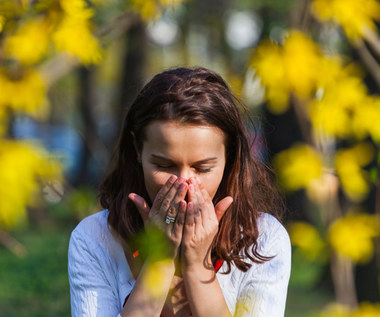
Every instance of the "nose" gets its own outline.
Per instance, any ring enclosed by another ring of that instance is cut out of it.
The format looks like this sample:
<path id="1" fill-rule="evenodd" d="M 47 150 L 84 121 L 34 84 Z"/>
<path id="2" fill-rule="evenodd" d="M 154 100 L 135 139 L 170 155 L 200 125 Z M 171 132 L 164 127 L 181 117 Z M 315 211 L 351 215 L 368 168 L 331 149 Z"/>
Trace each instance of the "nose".
<path id="1" fill-rule="evenodd" d="M 178 171 L 177 177 L 181 177 L 185 179 L 187 181 L 192 177 L 196 176 L 195 175 L 194 171 L 190 168 L 183 168 Z"/>

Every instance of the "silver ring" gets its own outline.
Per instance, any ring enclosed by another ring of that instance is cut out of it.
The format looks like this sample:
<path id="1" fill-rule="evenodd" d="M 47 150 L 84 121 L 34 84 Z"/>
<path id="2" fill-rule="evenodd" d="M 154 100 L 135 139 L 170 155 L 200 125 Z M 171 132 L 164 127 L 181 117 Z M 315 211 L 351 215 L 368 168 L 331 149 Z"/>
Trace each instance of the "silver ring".
<path id="1" fill-rule="evenodd" d="M 165 219 L 165 221 L 167 224 L 174 223 L 176 218 L 175 217 L 171 217 L 167 215 Z"/>

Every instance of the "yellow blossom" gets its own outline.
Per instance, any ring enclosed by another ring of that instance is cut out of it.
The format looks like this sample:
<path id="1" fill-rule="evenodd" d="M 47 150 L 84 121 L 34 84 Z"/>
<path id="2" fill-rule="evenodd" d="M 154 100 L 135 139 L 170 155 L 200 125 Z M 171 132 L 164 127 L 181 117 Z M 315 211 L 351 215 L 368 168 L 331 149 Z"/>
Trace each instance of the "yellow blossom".
<path id="1" fill-rule="evenodd" d="M 380 303 L 361 303 L 358 308 L 350 317 L 376 317 L 380 316 Z"/>
<path id="2" fill-rule="evenodd" d="M 83 64 L 99 63 L 102 59 L 102 52 L 97 38 L 91 33 L 90 24 L 87 20 L 80 19 L 69 16 L 65 16 L 57 28 L 53 35 L 53 41 L 58 51 L 66 52 L 73 56 L 78 58 Z"/>
<path id="3" fill-rule="evenodd" d="M 140 14 L 144 21 L 145 20 L 149 20 L 158 18 L 161 14 L 163 10 L 169 7 L 174 7 L 174 6 L 184 2 L 186 0 L 131 0 L 130 3 L 131 7 Z"/>
<path id="4" fill-rule="evenodd" d="M 360 143 L 351 149 L 337 150 L 335 161 L 336 170 L 341 182 L 343 189 L 350 199 L 354 201 L 360 201 L 365 198 L 369 190 L 368 178 L 366 172 L 361 168 L 370 163 L 374 156 L 374 148 L 368 143 Z"/>
<path id="5" fill-rule="evenodd" d="M 42 19 L 34 19 L 22 25 L 16 32 L 16 33 L 10 36 L 5 39 L 5 54 L 10 57 L 17 59 L 22 63 L 29 65 L 36 63 L 43 57 L 45 56 L 48 50 L 50 37 L 50 30 L 48 23 Z"/>
<path id="6" fill-rule="evenodd" d="M 375 30 L 376 26 L 374 20 L 380 20 L 380 4 L 375 0 L 363 0 L 359 1 L 355 0 L 314 0 L 312 4 L 312 11 L 316 17 L 323 21 L 331 20 L 340 25 L 341 25 L 347 36 L 351 39 L 362 37 L 365 30 L 367 28 Z"/>
<path id="7" fill-rule="evenodd" d="M 265 42 L 258 47 L 252 58 L 251 65 L 256 71 L 261 80 L 261 82 L 266 89 L 266 96 L 269 103 L 269 109 L 273 112 L 278 114 L 284 112 L 288 107 L 289 94 L 293 93 L 300 98 L 303 99 L 310 97 L 315 90 L 320 72 L 320 66 L 322 55 L 317 45 L 313 42 L 305 35 L 298 31 L 292 31 L 285 40 L 284 45 L 280 46 L 274 43 Z"/>
<path id="8" fill-rule="evenodd" d="M 316 260 L 320 261 L 325 259 L 323 253 L 325 250 L 325 244 L 322 239 L 318 231 L 311 225 L 305 222 L 298 221 L 300 222 L 293 222 L 288 226 L 288 230 L 292 244 L 297 247 L 305 256 L 311 260 Z"/>
<path id="9" fill-rule="evenodd" d="M 49 154 L 40 146 L 26 142 L 1 140 L 0 145 L 0 197 L 4 197 L 0 202 L 0 228 L 9 229 L 25 221 L 26 211 L 27 206 L 33 202 L 33 197 L 40 186 L 39 180 L 47 180 L 53 178 L 61 178 L 61 168 L 54 159 L 49 159 Z"/>
<path id="10" fill-rule="evenodd" d="M 97 38 L 92 33 L 92 24 L 90 23 L 90 19 L 93 15 L 93 10 L 86 7 L 86 2 L 83 0 L 61 0 L 60 2 L 64 12 L 64 16 L 53 34 L 53 41 L 57 50 L 60 51 L 66 52 L 71 55 L 78 58 L 82 63 L 87 64 L 99 63 L 102 59 L 102 51 Z"/>
<path id="11" fill-rule="evenodd" d="M 284 60 L 281 47 L 279 45 L 266 41 L 258 46 L 252 58 L 251 67 L 255 69 L 257 74 L 260 78 L 261 84 L 266 88 L 266 97 L 269 103 L 268 104 L 269 109 L 274 113 L 278 114 L 282 113 L 288 109 L 288 103 L 290 87 L 289 83 L 286 77 L 286 71 L 284 67 Z"/>
<path id="12" fill-rule="evenodd" d="M 317 179 L 322 175 L 322 163 L 320 155 L 312 148 L 306 145 L 298 144 L 276 155 L 274 159 L 274 167 L 276 168 L 280 184 L 286 189 L 290 191 L 297 190 L 303 188 L 307 188 L 312 180 Z"/>
<path id="13" fill-rule="evenodd" d="M 0 32 L 4 31 L 3 30 L 4 25 L 5 25 L 6 20 L 4 16 L 0 15 Z"/>
<path id="14" fill-rule="evenodd" d="M 338 61 L 331 60 L 325 62 L 320 72 L 327 75 L 321 75 L 319 79 L 322 86 L 320 97 L 312 102 L 310 115 L 313 126 L 317 129 L 322 129 L 326 134 L 339 137 L 346 137 L 353 134 L 352 117 L 358 112 L 360 112 L 363 104 L 368 99 L 366 86 L 363 83 L 361 78 L 352 74 L 349 68 L 345 69 L 339 65 Z"/>
<path id="15" fill-rule="evenodd" d="M 380 234 L 379 222 L 376 216 L 362 213 L 354 213 L 346 216 L 335 221 L 329 228 L 329 241 L 332 247 L 340 254 L 345 256 L 358 263 L 364 263 L 371 259 L 374 251 L 374 238 L 379 236 Z"/>
<path id="16" fill-rule="evenodd" d="M 347 307 L 343 305 L 336 303 L 331 303 L 324 308 L 322 312 L 321 312 L 316 316 L 321 317 L 351 317 L 351 310 Z"/>
<path id="17" fill-rule="evenodd" d="M 364 99 L 361 105 L 353 115 L 352 122 L 352 129 L 356 137 L 363 139 L 369 135 L 378 143 L 380 140 L 380 124 L 374 124 L 374 122 L 380 122 L 380 97 L 369 97 Z"/>
<path id="18" fill-rule="evenodd" d="M 12 80 L 5 74 L 0 72 L 0 107 L 9 107 L 15 110 L 19 110 L 35 116 L 41 114 L 41 110 L 47 105 L 46 96 L 46 87 L 43 79 L 37 71 L 30 70 L 25 72 L 22 77 L 16 80 Z"/>

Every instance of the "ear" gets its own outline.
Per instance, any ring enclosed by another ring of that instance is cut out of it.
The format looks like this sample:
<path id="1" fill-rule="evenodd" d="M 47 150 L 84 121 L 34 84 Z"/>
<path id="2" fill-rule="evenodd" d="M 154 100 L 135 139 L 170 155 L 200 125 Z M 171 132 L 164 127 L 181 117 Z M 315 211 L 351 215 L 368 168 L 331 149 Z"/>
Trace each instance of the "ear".
<path id="1" fill-rule="evenodd" d="M 137 160 L 140 165 L 141 163 L 141 152 L 138 147 L 137 144 L 137 142 L 134 132 L 130 131 L 132 132 L 130 132 L 132 137 L 133 143 L 137 156 Z"/>

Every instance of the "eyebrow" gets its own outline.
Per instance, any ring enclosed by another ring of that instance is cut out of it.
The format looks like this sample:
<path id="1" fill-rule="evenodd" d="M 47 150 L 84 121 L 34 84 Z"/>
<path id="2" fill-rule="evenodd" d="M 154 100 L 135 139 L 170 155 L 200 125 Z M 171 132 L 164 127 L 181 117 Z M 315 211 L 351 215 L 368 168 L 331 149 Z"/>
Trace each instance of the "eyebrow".
<path id="1" fill-rule="evenodd" d="M 192 164 L 202 164 L 207 163 L 213 161 L 217 161 L 217 157 L 211 157 L 209 158 L 203 159 L 195 162 Z M 154 158 L 171 162 L 173 161 L 169 159 L 163 156 L 162 156 L 155 154 L 151 154 L 152 158 Z"/>

